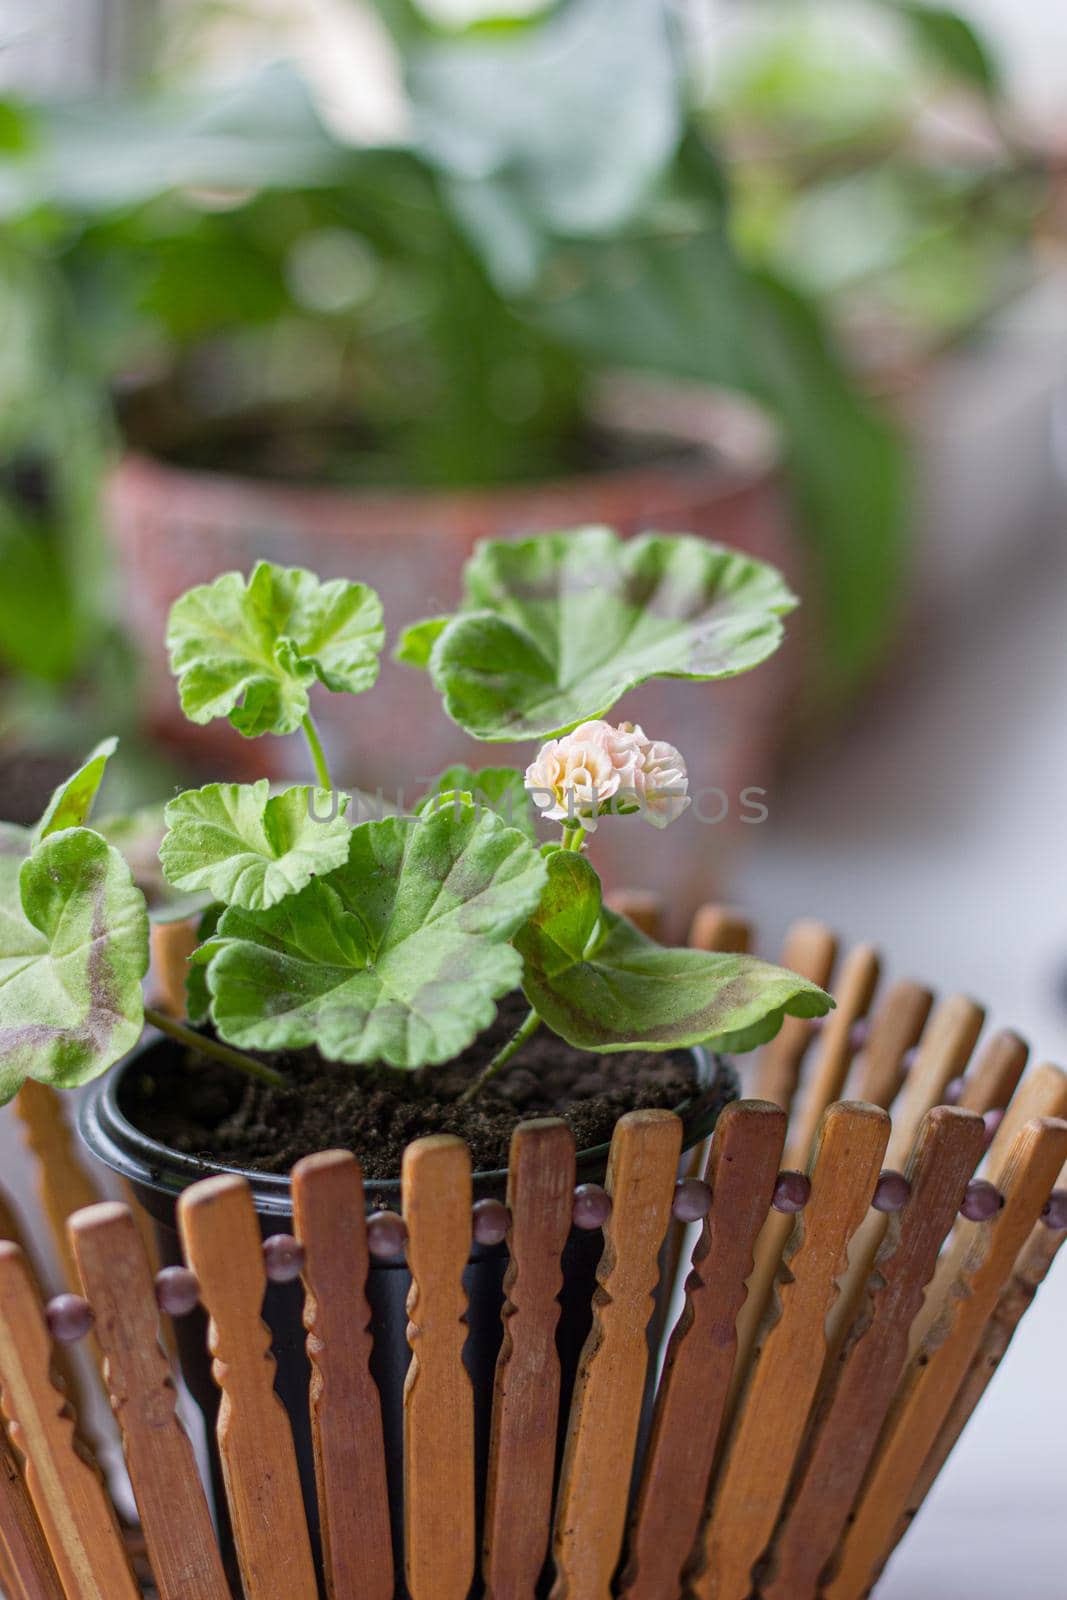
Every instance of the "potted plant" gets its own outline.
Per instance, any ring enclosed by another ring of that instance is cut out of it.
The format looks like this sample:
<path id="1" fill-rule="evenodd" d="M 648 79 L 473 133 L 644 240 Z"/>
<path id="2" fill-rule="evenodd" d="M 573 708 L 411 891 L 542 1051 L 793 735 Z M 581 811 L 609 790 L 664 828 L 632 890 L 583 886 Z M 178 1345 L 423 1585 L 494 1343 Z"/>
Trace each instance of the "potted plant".
<path id="1" fill-rule="evenodd" d="M 58 259 L 115 404 L 127 451 L 110 485 L 109 506 L 149 710 L 169 738 L 180 735 L 159 643 L 168 607 L 181 591 L 262 554 L 333 577 L 357 570 L 391 596 L 398 619 L 413 620 L 428 591 L 444 601 L 477 537 L 598 521 L 629 531 L 678 526 L 743 547 L 804 585 L 819 616 L 819 651 L 794 655 L 717 703 L 713 737 L 684 737 L 696 762 L 712 747 L 724 788 L 762 782 L 788 712 L 815 681 L 838 694 L 872 664 L 886 640 L 902 555 L 902 464 L 897 441 L 852 387 L 809 302 L 741 261 L 733 247 L 727 186 L 692 89 L 692 63 L 667 0 L 573 0 L 502 30 L 437 28 L 408 5 L 381 7 L 396 34 L 407 130 L 375 148 L 352 143 L 324 124 L 301 80 L 283 67 L 209 97 L 175 84 L 125 101 L 26 108 L 24 137 L 3 163 L 11 231 L 39 254 L 41 214 L 54 222 L 47 254 Z M 438 736 L 433 704 L 387 669 L 378 699 L 390 716 L 419 716 L 423 748 Z M 338 775 L 364 756 L 325 712 Z M 195 744 L 218 771 L 228 752 L 201 730 Z M 788 475 L 797 516 L 782 502 L 780 470 Z"/>
<path id="2" fill-rule="evenodd" d="M 613 1122 L 626 1108 L 657 1103 L 680 1111 L 689 1145 L 706 1135 L 736 1084 L 720 1053 L 746 1050 L 774 1035 L 785 1016 L 819 1017 L 831 1000 L 800 976 L 746 956 L 662 947 L 605 907 L 586 841 L 600 827 L 676 826 L 690 799 L 682 755 L 632 723 L 606 720 L 620 696 L 659 674 L 710 682 L 748 670 L 774 653 L 794 598 L 773 568 L 684 534 L 622 541 L 603 528 L 482 545 L 469 576 L 471 607 L 408 629 L 398 647 L 405 660 L 425 665 L 451 719 L 481 740 L 544 739 L 527 770 L 450 768 L 409 811 L 364 817 L 333 787 L 311 709 L 312 688 L 354 695 L 372 687 L 384 638 L 381 602 L 365 585 L 259 563 L 249 577 L 230 572 L 180 598 L 171 613 L 167 640 L 185 714 L 198 723 L 222 717 L 246 737 L 304 732 L 314 780 L 273 793 L 268 783 L 215 783 L 177 795 L 167 806 L 161 870 L 175 890 L 203 897 L 202 938 L 190 961 L 188 1023 L 146 1008 L 147 906 L 123 856 L 88 820 L 110 748 L 102 747 L 60 788 L 35 828 L 0 832 L 0 1031 L 5 1099 L 29 1076 L 64 1088 L 97 1079 L 82 1105 L 82 1131 L 95 1155 L 133 1182 L 173 1261 L 175 1198 L 189 1182 L 222 1169 L 246 1173 L 267 1234 L 292 1217 L 286 1173 L 296 1158 L 322 1146 L 352 1146 L 364 1165 L 369 1208 L 393 1209 L 401 1146 L 420 1132 L 461 1132 L 475 1151 L 475 1197 L 499 1208 L 511 1128 L 530 1115 L 562 1115 L 574 1127 L 582 1182 L 600 1181 Z M 370 1280 L 386 1435 L 397 1465 L 407 1293 L 396 1218 L 375 1223 L 386 1244 Z M 484 1428 L 497 1346 L 503 1249 L 489 1213 L 469 1269 L 471 1366 Z M 311 1481 L 300 1293 L 282 1284 L 267 1294 L 280 1384 Z M 597 1236 L 578 1229 L 566 1253 L 561 1340 L 566 1384 L 587 1329 Z M 213 1399 L 201 1335 L 182 1328 L 190 1385 L 205 1406 Z M 558 824 L 557 838 L 538 845 L 537 818 Z M 603 1219 L 595 1190 L 585 1194 L 591 1224 Z M 163 1036 L 137 1047 L 146 1021 Z"/>

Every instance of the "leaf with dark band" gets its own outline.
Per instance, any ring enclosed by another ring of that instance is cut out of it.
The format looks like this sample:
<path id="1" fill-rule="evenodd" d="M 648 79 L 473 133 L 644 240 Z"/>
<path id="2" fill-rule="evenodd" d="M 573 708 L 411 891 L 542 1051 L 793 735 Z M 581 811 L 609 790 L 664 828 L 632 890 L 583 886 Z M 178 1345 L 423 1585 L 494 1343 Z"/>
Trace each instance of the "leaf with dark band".
<path id="1" fill-rule="evenodd" d="M 464 607 L 437 636 L 429 656 L 429 670 L 450 717 L 476 737 L 487 740 L 520 740 L 554 735 L 606 714 L 624 693 L 655 677 L 709 680 L 730 677 L 758 665 L 776 649 L 782 637 L 782 619 L 797 603 L 778 572 L 769 565 L 692 536 L 649 534 L 624 542 L 608 528 L 589 527 L 515 542 L 483 542 L 466 566 Z M 409 660 L 420 656 L 404 639 L 401 646 Z"/>
<path id="2" fill-rule="evenodd" d="M 270 1050 L 316 1045 L 327 1059 L 412 1068 L 451 1059 L 493 1020 L 496 999 L 520 982 L 522 959 L 508 942 L 537 904 L 546 876 L 546 865 L 528 839 L 487 810 L 465 805 L 435 812 L 422 819 L 396 817 L 354 828 L 347 864 L 269 910 L 254 913 L 231 906 L 223 915 L 215 937 L 203 951 L 215 1025 L 225 1039 L 244 1048 Z"/>
<path id="3" fill-rule="evenodd" d="M 600 882 L 592 866 L 577 853 L 560 850 L 548 856 L 549 882 L 537 911 L 514 940 L 525 961 L 524 991 L 550 1028 L 576 1047 L 603 1052 L 637 1049 L 668 1050 L 702 1043 L 725 1053 L 746 1051 L 775 1036 L 785 1016 L 814 1017 L 824 1015 L 834 1003 L 824 992 L 800 976 L 750 956 L 665 948 L 638 931 L 628 920 L 602 907 Z"/>
<path id="4" fill-rule="evenodd" d="M 75 828 L 49 835 L 22 863 L 18 877 L 18 895 L 0 904 L 0 1101 L 11 1099 L 28 1077 L 62 1088 L 95 1078 L 136 1044 L 143 1026 L 142 980 L 148 967 L 148 919 L 144 900 L 120 854 L 91 829 Z"/>

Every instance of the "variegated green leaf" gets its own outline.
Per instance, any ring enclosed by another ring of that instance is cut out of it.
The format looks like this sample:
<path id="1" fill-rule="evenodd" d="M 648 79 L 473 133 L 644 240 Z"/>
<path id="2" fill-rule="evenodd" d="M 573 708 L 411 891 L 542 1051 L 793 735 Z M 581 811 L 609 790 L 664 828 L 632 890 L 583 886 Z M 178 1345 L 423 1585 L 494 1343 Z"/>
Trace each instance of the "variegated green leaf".
<path id="1" fill-rule="evenodd" d="M 329 1059 L 412 1068 L 449 1059 L 464 1049 L 493 1018 L 496 999 L 518 983 L 523 963 L 508 941 L 536 905 L 547 873 L 541 857 L 522 833 L 506 827 L 494 813 L 465 806 L 430 813 L 425 819 L 392 818 L 354 828 L 347 864 L 266 912 L 228 908 L 205 952 L 213 1018 L 221 1036 L 240 1047 L 268 1050 L 314 1045 Z"/>
<path id="2" fill-rule="evenodd" d="M 148 966 L 148 921 L 144 899 L 121 856 L 99 834 L 81 827 L 50 834 L 20 863 L 16 896 L 5 895 L 0 910 L 0 1102 L 10 1099 L 28 1077 L 60 1087 L 70 1087 L 96 1077 L 135 1045 L 143 1027 L 142 981 Z"/>
<path id="3" fill-rule="evenodd" d="M 187 893 L 205 892 L 219 902 L 255 910 L 268 908 L 346 862 L 351 831 L 343 816 L 349 797 L 336 807 L 329 792 L 302 785 L 271 797 L 269 782 L 265 778 L 253 785 L 215 783 L 183 794 L 167 805 L 165 815 L 168 830 L 159 852 L 166 881 Z"/>
<path id="4" fill-rule="evenodd" d="M 554 1031 L 576 1047 L 603 1052 L 638 1049 L 665 1050 L 703 1043 L 726 1053 L 751 1049 L 776 1035 L 786 1015 L 813 1017 L 824 1015 L 834 1003 L 823 991 L 798 975 L 749 956 L 665 948 L 641 933 L 632 923 L 602 906 L 599 879 L 590 864 L 577 853 L 557 849 L 548 856 L 549 882 L 537 910 L 514 941 L 525 961 L 524 988 L 528 999 Z"/>
<path id="5" fill-rule="evenodd" d="M 782 619 L 797 603 L 779 573 L 764 563 L 690 535 L 649 534 L 624 542 L 608 528 L 588 527 L 514 542 L 484 541 L 466 566 L 463 608 L 441 629 L 439 619 L 415 625 L 400 641 L 399 657 L 415 664 L 425 660 L 450 717 L 478 739 L 515 741 L 552 736 L 607 714 L 624 693 L 656 677 L 708 680 L 730 677 L 756 666 L 776 650 L 782 636 Z"/>

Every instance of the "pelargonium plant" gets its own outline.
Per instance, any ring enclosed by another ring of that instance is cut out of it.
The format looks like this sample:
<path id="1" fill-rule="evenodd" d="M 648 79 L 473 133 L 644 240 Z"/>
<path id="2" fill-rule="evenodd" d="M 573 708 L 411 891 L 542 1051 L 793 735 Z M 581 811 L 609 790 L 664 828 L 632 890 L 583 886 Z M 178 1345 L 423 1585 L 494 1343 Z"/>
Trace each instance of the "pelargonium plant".
<path id="1" fill-rule="evenodd" d="M 429 671 L 451 719 L 482 741 L 544 741 L 527 769 L 450 767 L 412 813 L 354 821 L 334 787 L 311 709 L 313 690 L 355 695 L 373 687 L 384 641 L 382 604 L 368 586 L 260 562 L 249 577 L 230 572 L 181 596 L 171 611 L 167 641 L 184 713 L 197 724 L 225 717 L 242 736 L 305 734 L 315 781 L 275 792 L 269 783 L 210 783 L 169 802 L 159 860 L 166 881 L 201 908 L 200 937 L 188 974 L 189 1019 L 198 1032 L 144 1005 L 142 985 L 148 966 L 148 907 L 119 848 L 88 820 L 114 742 L 100 746 L 53 798 L 35 829 L 0 826 L 0 1097 L 11 1098 L 26 1078 L 69 1087 L 99 1075 L 135 1045 L 146 1021 L 262 1079 L 280 1076 L 263 1056 L 314 1045 L 326 1060 L 371 1071 L 411 1071 L 455 1058 L 492 1022 L 498 999 L 521 986 L 530 1012 L 468 1092 L 474 1094 L 541 1024 L 588 1051 L 667 1050 L 701 1044 L 734 1053 L 773 1037 L 785 1016 L 821 1016 L 832 1002 L 803 977 L 747 956 L 662 947 L 605 905 L 585 839 L 597 827 L 667 826 L 687 805 L 685 760 L 670 743 L 608 716 L 625 692 L 657 676 L 714 681 L 754 667 L 775 650 L 794 599 L 773 568 L 690 536 L 647 535 L 623 542 L 607 529 L 589 528 L 512 542 L 483 542 L 468 565 L 461 609 L 406 629 L 396 655 Z M 537 826 L 558 823 L 559 837 L 540 843 Z"/>

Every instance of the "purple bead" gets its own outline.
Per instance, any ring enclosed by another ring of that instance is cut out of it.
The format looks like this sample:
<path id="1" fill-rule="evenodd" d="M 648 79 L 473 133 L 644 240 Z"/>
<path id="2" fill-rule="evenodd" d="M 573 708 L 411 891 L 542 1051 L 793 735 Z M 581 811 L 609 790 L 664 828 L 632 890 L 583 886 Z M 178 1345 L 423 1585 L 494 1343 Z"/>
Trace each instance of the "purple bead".
<path id="1" fill-rule="evenodd" d="M 1067 1189 L 1056 1189 L 1052 1193 L 1042 1213 L 1042 1219 L 1047 1227 L 1056 1231 L 1067 1230 Z"/>
<path id="2" fill-rule="evenodd" d="M 805 1174 L 795 1171 L 784 1171 L 779 1173 L 775 1185 L 772 1202 L 773 1208 L 783 1213 L 792 1214 L 801 1211 L 810 1199 L 811 1185 L 809 1178 Z"/>
<path id="3" fill-rule="evenodd" d="M 985 1147 L 989 1148 L 1004 1118 L 1005 1112 L 1004 1108 L 994 1108 L 983 1113 L 983 1121 L 985 1125 Z"/>
<path id="4" fill-rule="evenodd" d="M 508 1208 L 500 1200 L 489 1198 L 477 1202 L 473 1208 L 473 1237 L 476 1243 L 487 1246 L 494 1246 L 499 1244 L 506 1238 L 510 1222 Z"/>
<path id="5" fill-rule="evenodd" d="M 965 1085 L 963 1077 L 957 1076 L 949 1081 L 945 1088 L 942 1103 L 951 1106 L 958 1106 L 963 1094 Z"/>
<path id="6" fill-rule="evenodd" d="M 367 1240 L 369 1253 L 377 1260 L 395 1260 L 403 1256 L 407 1240 L 407 1229 L 403 1218 L 394 1212 L 385 1210 L 373 1213 L 367 1219 Z"/>
<path id="7" fill-rule="evenodd" d="M 155 1286 L 157 1303 L 161 1311 L 173 1317 L 184 1316 L 193 1311 L 199 1303 L 200 1293 L 198 1281 L 194 1273 L 186 1267 L 172 1266 L 163 1269 L 156 1275 Z"/>
<path id="8" fill-rule="evenodd" d="M 702 1180 L 695 1178 L 687 1178 L 677 1182 L 672 1205 L 672 1211 L 675 1218 L 685 1223 L 703 1220 L 709 1213 L 712 1202 L 712 1192 L 710 1186 Z"/>
<path id="9" fill-rule="evenodd" d="M 870 1023 L 865 1019 L 859 1019 L 851 1025 L 849 1032 L 849 1048 L 855 1055 L 865 1049 L 868 1042 L 870 1031 Z"/>
<path id="10" fill-rule="evenodd" d="M 993 1184 L 985 1180 L 975 1179 L 968 1183 L 960 1210 L 961 1214 L 968 1220 L 975 1222 L 985 1222 L 996 1216 L 1003 1204 L 1003 1199 Z"/>
<path id="11" fill-rule="evenodd" d="M 611 1198 L 601 1186 L 594 1184 L 583 1184 L 576 1187 L 574 1193 L 572 1219 L 575 1227 L 583 1230 L 592 1231 L 602 1227 L 610 1215 L 612 1208 Z"/>
<path id="12" fill-rule="evenodd" d="M 905 1051 L 901 1059 L 901 1072 L 905 1077 L 912 1070 L 918 1058 L 919 1052 L 918 1047 L 914 1046 Z"/>
<path id="13" fill-rule="evenodd" d="M 84 1298 L 73 1294 L 63 1293 L 50 1300 L 45 1309 L 46 1321 L 52 1338 L 59 1343 L 72 1344 L 84 1338 L 93 1326 L 94 1316 L 90 1306 Z"/>
<path id="14" fill-rule="evenodd" d="M 878 1179 L 871 1204 L 878 1212 L 893 1213 L 900 1211 L 908 1202 L 911 1192 L 911 1185 L 901 1173 L 891 1170 L 883 1170 Z"/>
<path id="15" fill-rule="evenodd" d="M 270 1282 L 277 1284 L 292 1282 L 300 1276 L 305 1264 L 305 1250 L 301 1243 L 290 1234 L 280 1233 L 268 1237 L 263 1244 L 264 1263 L 267 1277 Z"/>

